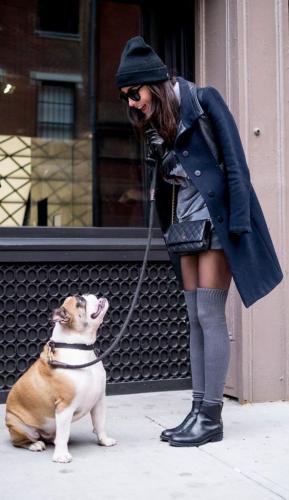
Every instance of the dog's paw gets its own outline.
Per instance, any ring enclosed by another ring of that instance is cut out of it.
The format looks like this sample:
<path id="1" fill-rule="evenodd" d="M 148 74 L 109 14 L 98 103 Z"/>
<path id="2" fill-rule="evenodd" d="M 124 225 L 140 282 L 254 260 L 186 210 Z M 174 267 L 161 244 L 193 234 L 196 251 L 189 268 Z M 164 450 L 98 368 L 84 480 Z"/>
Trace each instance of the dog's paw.
<path id="1" fill-rule="evenodd" d="M 46 446 L 44 442 L 42 441 L 38 441 L 36 442 L 31 444 L 28 449 L 31 451 L 40 452 L 45 450 L 46 448 Z"/>
<path id="2" fill-rule="evenodd" d="M 99 445 L 108 447 L 113 446 L 117 444 L 117 441 L 114 439 L 106 436 L 104 437 L 99 438 L 98 443 Z"/>
<path id="3" fill-rule="evenodd" d="M 70 453 L 68 451 L 66 452 L 59 452 L 55 451 L 53 456 L 53 460 L 54 462 L 63 463 L 68 463 L 72 461 L 72 457 Z"/>

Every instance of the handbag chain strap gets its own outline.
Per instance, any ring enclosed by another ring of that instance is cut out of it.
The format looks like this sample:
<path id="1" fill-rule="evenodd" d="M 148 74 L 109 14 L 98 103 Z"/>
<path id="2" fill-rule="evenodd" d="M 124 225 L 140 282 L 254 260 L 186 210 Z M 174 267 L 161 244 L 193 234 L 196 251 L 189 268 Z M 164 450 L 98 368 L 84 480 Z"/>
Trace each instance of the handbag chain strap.
<path id="1" fill-rule="evenodd" d="M 172 194 L 172 199 L 171 216 L 171 224 L 175 223 L 174 222 L 175 205 L 175 183 L 173 183 Z"/>

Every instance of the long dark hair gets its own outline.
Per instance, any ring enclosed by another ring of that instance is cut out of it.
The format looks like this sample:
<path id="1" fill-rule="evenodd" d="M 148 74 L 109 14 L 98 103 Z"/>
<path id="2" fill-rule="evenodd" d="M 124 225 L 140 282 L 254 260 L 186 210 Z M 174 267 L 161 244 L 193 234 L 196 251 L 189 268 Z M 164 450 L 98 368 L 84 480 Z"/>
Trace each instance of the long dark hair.
<path id="1" fill-rule="evenodd" d="M 143 136 L 146 127 L 149 126 L 155 127 L 168 146 L 172 146 L 176 137 L 178 121 L 179 121 L 179 104 L 173 88 L 176 81 L 175 76 L 170 80 L 147 85 L 152 95 L 152 102 L 151 113 L 148 118 L 139 110 L 135 108 L 128 108 L 128 117 L 139 136 Z"/>

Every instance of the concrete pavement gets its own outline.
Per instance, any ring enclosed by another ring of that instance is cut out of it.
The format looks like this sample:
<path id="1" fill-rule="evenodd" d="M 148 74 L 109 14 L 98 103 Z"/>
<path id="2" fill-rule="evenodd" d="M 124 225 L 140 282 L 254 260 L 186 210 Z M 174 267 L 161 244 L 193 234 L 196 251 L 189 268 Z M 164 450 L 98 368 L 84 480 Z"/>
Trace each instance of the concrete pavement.
<path id="1" fill-rule="evenodd" d="M 191 391 L 187 390 L 116 396 L 107 396 L 107 430 L 109 435 L 117 439 L 118 444 L 110 449 L 96 446 L 89 416 L 73 424 L 69 448 L 74 460 L 67 464 L 57 464 L 52 462 L 53 445 L 48 446 L 46 451 L 37 453 L 15 448 L 10 444 L 8 432 L 4 423 L 5 405 L 0 405 L 0 469 L 1 473 L 0 488 L 0 500 L 143 500 L 192 500 L 260 500 L 289 499 L 289 402 L 260 403 L 243 405 L 224 397 L 223 419 L 224 423 L 224 440 L 197 448 L 174 448 L 158 439 L 162 429 L 179 423 L 191 407 Z"/>

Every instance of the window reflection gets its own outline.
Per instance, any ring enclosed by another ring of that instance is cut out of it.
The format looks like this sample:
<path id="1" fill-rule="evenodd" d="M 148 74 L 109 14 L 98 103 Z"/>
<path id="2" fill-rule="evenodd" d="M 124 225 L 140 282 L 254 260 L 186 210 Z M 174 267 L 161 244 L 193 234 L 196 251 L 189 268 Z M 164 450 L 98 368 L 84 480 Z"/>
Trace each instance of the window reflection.
<path id="1" fill-rule="evenodd" d="M 38 30 L 54 33 L 78 34 L 79 30 L 79 0 L 37 0 L 37 12 L 38 16 L 37 23 Z"/>
<path id="2" fill-rule="evenodd" d="M 2 118 L 0 125 L 0 171 L 1 175 L 0 202 L 0 226 L 73 226 L 84 227 L 93 225 L 104 226 L 145 226 L 147 179 L 141 156 L 141 149 L 127 120 L 125 106 L 119 102 L 115 81 L 115 75 L 121 51 L 127 39 L 140 32 L 141 10 L 139 3 L 97 1 L 95 40 L 92 36 L 91 3 L 86 0 L 73 0 L 58 2 L 51 0 L 21 3 L 12 0 L 1 5 L 0 60 L 0 111 Z"/>
<path id="3" fill-rule="evenodd" d="M 52 139 L 72 139 L 74 135 L 74 96 L 75 92 L 74 85 L 67 85 L 57 82 L 41 82 L 38 94 L 37 105 L 37 136 Z"/>
<path id="4" fill-rule="evenodd" d="M 140 32 L 141 13 L 139 4 L 126 4 L 107 1 L 109 2 L 101 2 L 98 14 L 98 30 L 99 34 L 97 76 L 97 126 L 98 172 L 100 189 L 99 212 L 103 225 L 108 226 L 143 226 L 145 213 L 145 187 L 144 170 L 140 147 L 127 120 L 126 105 L 119 100 L 119 93 L 116 87 L 115 75 L 119 62 L 121 52 L 128 38 L 134 36 Z"/>

